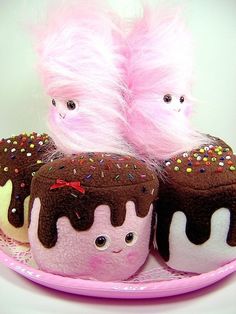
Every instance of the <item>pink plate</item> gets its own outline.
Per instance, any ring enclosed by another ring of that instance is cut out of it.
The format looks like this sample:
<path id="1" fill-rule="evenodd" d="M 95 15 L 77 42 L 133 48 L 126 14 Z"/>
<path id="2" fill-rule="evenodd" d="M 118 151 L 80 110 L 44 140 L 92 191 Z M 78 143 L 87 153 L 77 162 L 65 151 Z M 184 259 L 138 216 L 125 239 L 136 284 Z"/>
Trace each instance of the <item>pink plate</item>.
<path id="1" fill-rule="evenodd" d="M 38 270 L 33 260 L 29 246 L 18 243 L 8 238 L 0 232 L 0 261 L 11 269 L 30 280 L 47 287 L 65 292 L 74 294 L 98 297 L 128 299 L 139 299 L 163 297 L 178 295 L 197 290 L 210 285 L 220 280 L 230 274 L 236 271 L 236 260 L 216 270 L 199 275 L 174 271 L 163 264 L 161 260 L 157 254 L 152 252 L 149 257 L 145 266 L 137 274 L 127 281 L 123 282 L 104 282 L 88 280 L 76 279 L 54 275 Z"/>

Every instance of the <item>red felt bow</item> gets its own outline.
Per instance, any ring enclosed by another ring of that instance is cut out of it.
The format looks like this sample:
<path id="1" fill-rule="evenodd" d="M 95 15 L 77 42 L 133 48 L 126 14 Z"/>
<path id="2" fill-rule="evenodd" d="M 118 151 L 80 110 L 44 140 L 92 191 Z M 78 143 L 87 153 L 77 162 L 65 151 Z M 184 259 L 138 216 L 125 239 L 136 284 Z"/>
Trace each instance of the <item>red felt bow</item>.
<path id="1" fill-rule="evenodd" d="M 83 194 L 85 193 L 85 189 L 82 187 L 81 186 L 79 181 L 75 182 L 67 182 L 63 180 L 59 179 L 57 179 L 55 184 L 54 184 L 50 187 L 50 191 L 51 190 L 64 187 L 66 186 L 71 187 L 75 189 Z"/>

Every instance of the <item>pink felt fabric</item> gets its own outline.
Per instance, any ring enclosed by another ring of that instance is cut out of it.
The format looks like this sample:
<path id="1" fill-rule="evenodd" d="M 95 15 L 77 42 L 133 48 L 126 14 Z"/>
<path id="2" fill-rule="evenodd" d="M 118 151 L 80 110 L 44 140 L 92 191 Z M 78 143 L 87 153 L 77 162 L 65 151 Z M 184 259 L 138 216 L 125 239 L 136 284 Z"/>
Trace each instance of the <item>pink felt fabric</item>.
<path id="1" fill-rule="evenodd" d="M 94 223 L 89 230 L 79 232 L 73 229 L 67 217 L 60 218 L 57 223 L 58 235 L 58 240 L 54 247 L 49 249 L 44 247 L 40 242 L 37 235 L 38 225 L 38 220 L 40 209 L 40 200 L 36 199 L 32 210 L 31 223 L 29 229 L 29 237 L 33 255 L 39 267 L 44 271 L 65 276 L 93 279 L 105 281 L 125 280 L 134 274 L 145 262 L 149 252 L 149 245 L 153 207 L 152 204 L 147 217 L 141 218 L 136 216 L 135 205 L 132 201 L 127 202 L 127 212 L 125 221 L 123 225 L 119 227 L 113 227 L 110 222 L 110 208 L 106 205 L 98 206 L 95 212 Z M 96 238 L 101 235 L 107 236 L 108 242 L 106 250 L 100 250 L 96 248 L 95 243 Z M 130 232 L 135 232 L 135 240 L 133 245 L 127 245 L 125 241 L 125 236 Z"/>

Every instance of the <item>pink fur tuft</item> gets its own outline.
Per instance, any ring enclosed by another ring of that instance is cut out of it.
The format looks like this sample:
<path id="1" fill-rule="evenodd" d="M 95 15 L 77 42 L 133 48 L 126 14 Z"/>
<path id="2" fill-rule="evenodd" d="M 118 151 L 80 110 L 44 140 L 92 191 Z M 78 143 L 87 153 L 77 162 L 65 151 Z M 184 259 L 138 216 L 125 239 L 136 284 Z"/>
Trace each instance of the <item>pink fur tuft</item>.
<path id="1" fill-rule="evenodd" d="M 117 153 L 128 153 L 128 147 L 122 139 L 119 127 L 123 118 L 122 112 L 124 107 L 124 100 L 122 96 L 124 92 L 123 84 L 124 68 L 123 40 L 119 27 L 120 20 L 106 8 L 101 1 L 77 1 L 75 5 L 68 5 L 49 14 L 49 19 L 43 28 L 38 31 L 38 43 L 37 48 L 39 56 L 39 67 L 46 91 L 51 98 L 55 99 L 56 107 L 50 105 L 49 116 L 49 125 L 54 139 L 59 149 L 68 154 L 83 151 L 103 151 Z M 72 100 L 78 105 L 74 111 L 68 111 L 66 104 L 68 100 Z"/>
<path id="2" fill-rule="evenodd" d="M 128 38 L 129 49 L 127 53 L 127 84 L 129 92 L 127 96 L 127 119 L 129 127 L 126 130 L 125 138 L 135 149 L 137 156 L 141 157 L 149 161 L 166 159 L 181 152 L 190 150 L 208 141 L 205 136 L 193 130 L 189 123 L 189 116 L 192 110 L 192 104 L 190 96 L 191 85 L 193 76 L 192 71 L 193 67 L 192 44 L 191 38 L 185 26 L 179 10 L 162 9 L 146 7 L 144 10 L 143 17 L 137 20 Z M 178 101 L 183 94 L 186 102 L 182 104 L 182 112 L 177 112 L 168 104 L 163 101 L 164 94 L 170 94 Z"/>

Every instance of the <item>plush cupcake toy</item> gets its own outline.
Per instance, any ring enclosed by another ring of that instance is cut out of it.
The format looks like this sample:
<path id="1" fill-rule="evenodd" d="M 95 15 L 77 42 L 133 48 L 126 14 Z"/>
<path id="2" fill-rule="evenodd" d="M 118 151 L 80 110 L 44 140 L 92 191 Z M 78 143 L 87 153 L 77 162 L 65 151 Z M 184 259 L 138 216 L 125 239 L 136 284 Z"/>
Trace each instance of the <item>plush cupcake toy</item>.
<path id="1" fill-rule="evenodd" d="M 158 250 L 170 267 L 179 270 L 200 273 L 212 270 L 236 259 L 236 156 L 231 152 L 230 148 L 210 145 L 201 148 L 190 153 L 185 153 L 165 162 L 163 166 L 166 175 L 164 179 L 160 184 L 160 197 L 157 207 L 157 240 Z"/>
<path id="2" fill-rule="evenodd" d="M 24 133 L 17 136 L 14 136 L 0 141 L 0 200 L 1 204 L 0 209 L 0 229 L 8 236 L 20 242 L 28 242 L 28 235 L 27 231 L 28 227 L 28 209 L 30 190 L 31 181 L 36 172 L 43 164 L 47 154 L 52 152 L 55 147 L 53 142 L 47 134 L 42 134 L 32 133 L 28 134 Z"/>
<path id="3" fill-rule="evenodd" d="M 148 256 L 154 219 L 153 214 L 153 203 L 157 197 L 158 189 L 158 182 L 155 172 L 148 169 L 144 163 L 131 157 L 104 153 L 84 153 L 52 162 L 42 167 L 35 175 L 32 183 L 30 208 L 31 214 L 31 220 L 29 228 L 29 237 L 33 255 L 40 269 L 52 273 L 66 276 L 107 281 L 114 280 L 125 280 L 134 274 L 144 263 Z"/>

